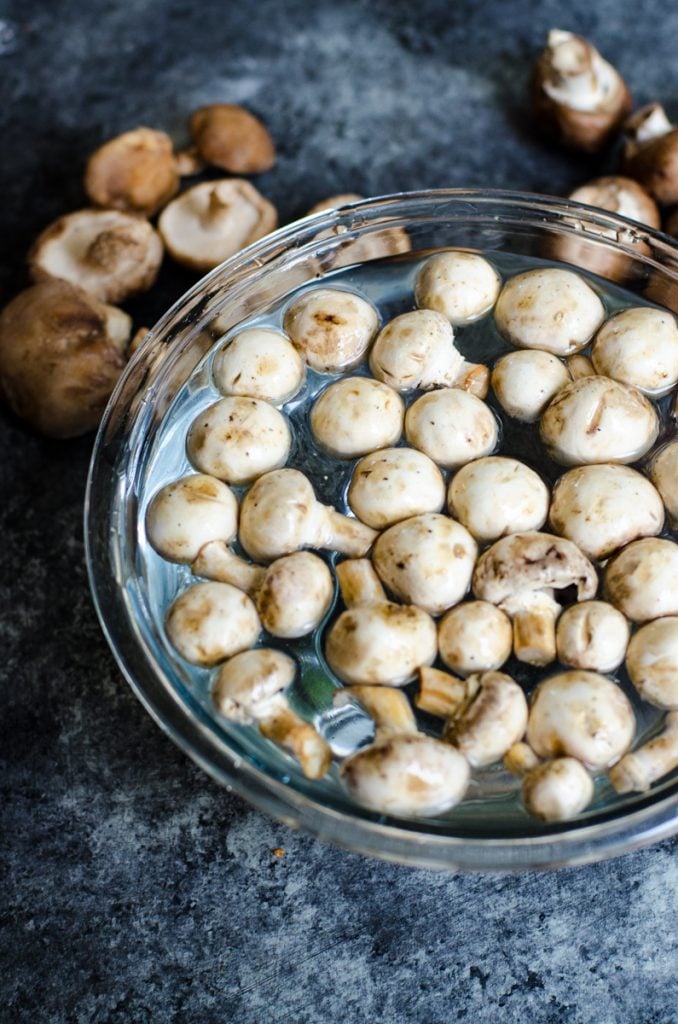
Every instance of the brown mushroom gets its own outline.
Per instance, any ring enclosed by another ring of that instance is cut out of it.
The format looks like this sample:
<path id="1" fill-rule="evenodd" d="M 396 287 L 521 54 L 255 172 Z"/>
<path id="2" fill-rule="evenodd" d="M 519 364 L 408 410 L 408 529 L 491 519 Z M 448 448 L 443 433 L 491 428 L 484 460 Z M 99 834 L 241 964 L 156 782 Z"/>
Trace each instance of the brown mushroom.
<path id="1" fill-rule="evenodd" d="M 104 144 L 91 155 L 87 164 L 84 183 L 87 194 L 95 205 L 113 208 L 150 217 L 165 205 L 178 190 L 179 182 L 171 139 L 163 132 L 141 127 L 115 137 Z"/>
<path id="2" fill-rule="evenodd" d="M 239 105 L 224 103 L 215 103 L 200 108 L 193 113 L 189 121 L 189 129 L 199 154 L 207 163 L 221 168 L 233 174 L 256 174 L 270 169 L 276 161 L 275 145 L 267 129 L 257 117 Z"/>
<path id="3" fill-rule="evenodd" d="M 624 127 L 627 134 L 627 141 L 623 164 L 624 172 L 641 183 L 661 205 L 671 205 L 678 202 L 678 127 L 671 124 L 662 106 L 656 103 L 643 107 L 628 119 Z"/>

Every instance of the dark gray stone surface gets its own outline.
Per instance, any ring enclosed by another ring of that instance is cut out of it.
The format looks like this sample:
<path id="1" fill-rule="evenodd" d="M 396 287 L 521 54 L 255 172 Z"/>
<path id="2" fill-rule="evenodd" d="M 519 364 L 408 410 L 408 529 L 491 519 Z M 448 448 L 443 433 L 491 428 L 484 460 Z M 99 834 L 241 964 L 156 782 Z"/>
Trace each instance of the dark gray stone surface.
<path id="1" fill-rule="evenodd" d="M 443 1024 L 458 1020 L 595 1024 L 669 1024 L 678 1020 L 675 935 L 677 870 L 672 841 L 593 867 L 511 878 L 446 876 L 394 867 L 336 851 L 262 817 L 212 783 L 158 731 L 121 679 L 94 618 L 83 566 L 81 507 L 91 438 L 60 444 L 40 439 L 0 413 L 0 644 L 2 649 L 0 1021 L 161 1023 L 314 1024 L 325 1021 Z M 182 142 L 184 117 L 199 103 L 216 99 L 244 102 L 266 118 L 279 145 L 280 163 L 257 183 L 278 205 L 284 222 L 332 191 L 374 193 L 429 186 L 478 184 L 564 193 L 600 165 L 548 149 L 532 137 L 525 115 L 527 67 L 548 28 L 564 19 L 554 0 L 423 2 L 217 2 L 66 0 L 0 2 L 0 57 L 2 158 L 0 162 L 2 299 L 24 284 L 23 255 L 34 234 L 53 217 L 82 203 L 80 177 L 84 157 L 100 140 L 140 122 L 166 128 Z M 678 10 L 659 0 L 575 0 L 563 25 L 591 35 L 626 74 L 640 102 L 663 96 L 678 115 L 675 55 Z M 150 323 L 191 282 L 190 276 L 168 267 L 156 292 L 131 306 L 138 323 Z"/>

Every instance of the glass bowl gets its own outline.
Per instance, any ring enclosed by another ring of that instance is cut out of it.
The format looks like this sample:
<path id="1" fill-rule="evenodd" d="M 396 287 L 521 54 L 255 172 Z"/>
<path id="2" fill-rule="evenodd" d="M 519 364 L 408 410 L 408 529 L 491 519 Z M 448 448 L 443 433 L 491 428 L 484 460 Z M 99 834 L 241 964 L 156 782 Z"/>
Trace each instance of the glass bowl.
<path id="1" fill-rule="evenodd" d="M 642 299 L 678 309 L 678 251 L 670 239 L 622 218 L 567 201 L 527 194 L 487 191 L 439 190 L 372 199 L 307 218 L 262 239 L 203 278 L 158 322 L 130 362 L 109 403 L 95 445 L 88 482 L 85 529 L 89 577 L 99 618 L 117 661 L 139 699 L 167 734 L 216 780 L 279 820 L 354 851 L 414 865 L 447 869 L 514 870 L 594 861 L 660 839 L 678 829 L 678 783 L 674 777 L 657 784 L 652 791 L 623 798 L 602 797 L 577 821 L 547 825 L 502 811 L 510 797 L 495 788 L 493 801 L 466 800 L 448 819 L 389 819 L 358 806 L 332 781 L 309 782 L 289 759 L 253 730 L 219 720 L 164 638 L 156 599 L 151 595 L 149 551 L 140 522 L 148 460 L 157 456 L 158 441 L 172 445 L 171 414 L 199 377 L 215 341 L 246 319 L 275 308 L 288 293 L 368 254 L 370 240 L 405 229 L 416 254 L 451 246 L 485 251 L 501 265 L 502 255 L 551 260 L 559 257 L 598 275 L 601 285 L 609 278 Z M 173 575 L 188 570 L 172 565 L 160 585 L 170 600 Z M 183 437 L 173 442 L 183 450 Z"/>

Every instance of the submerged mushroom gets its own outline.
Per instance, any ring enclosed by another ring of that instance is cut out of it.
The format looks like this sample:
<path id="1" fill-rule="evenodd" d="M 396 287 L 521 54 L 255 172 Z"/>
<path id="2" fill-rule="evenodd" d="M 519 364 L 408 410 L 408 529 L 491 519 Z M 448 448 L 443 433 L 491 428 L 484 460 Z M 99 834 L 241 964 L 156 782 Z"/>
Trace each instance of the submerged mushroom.
<path id="1" fill-rule="evenodd" d="M 267 129 L 257 117 L 239 105 L 223 103 L 214 103 L 199 108 L 190 116 L 189 129 L 199 154 L 205 162 L 237 175 L 257 174 L 272 168 L 276 159 L 275 145 Z"/>
<path id="2" fill-rule="evenodd" d="M 663 709 L 678 711 L 678 615 L 657 619 L 644 625 L 634 634 L 629 645 L 626 658 L 626 666 L 630 679 L 643 699 Z M 674 584 L 678 581 L 678 577 L 674 577 Z"/>
<path id="3" fill-rule="evenodd" d="M 443 735 L 445 740 L 459 749 L 473 767 L 483 767 L 498 761 L 524 735 L 528 718 L 528 707 L 523 691 L 511 677 L 501 672 L 490 671 L 469 679 L 468 683 L 477 682 L 478 690 L 469 703 L 464 705 L 447 721 Z"/>
<path id="4" fill-rule="evenodd" d="M 611 605 L 600 601 L 585 601 L 566 608 L 558 620 L 556 630 L 556 641 L 558 658 L 564 665 L 605 673 L 614 671 L 624 660 L 629 639 L 629 626 L 624 616 Z"/>
<path id="5" fill-rule="evenodd" d="M 523 422 L 534 422 L 539 418 L 550 402 L 561 389 L 571 382 L 572 377 L 564 363 L 556 355 L 536 349 L 523 349 L 503 355 L 495 364 L 491 376 L 491 386 L 498 401 L 506 413 L 513 418 Z"/>
<path id="6" fill-rule="evenodd" d="M 477 673 L 499 669 L 511 655 L 513 637 L 511 622 L 507 614 L 488 601 L 471 601 L 460 604 L 450 609 L 441 620 L 438 627 L 438 642 L 441 659 L 450 669 L 464 677 Z"/>
<path id="7" fill-rule="evenodd" d="M 522 795 L 525 806 L 529 813 L 545 822 L 554 822 L 571 820 L 583 811 L 592 801 L 594 794 L 594 785 L 593 780 L 580 761 L 572 757 L 559 757 L 536 766 L 524 776 L 522 787 Z"/>
<path id="8" fill-rule="evenodd" d="M 386 448 L 369 454 L 358 462 L 353 472 L 348 493 L 348 504 L 359 519 L 374 529 L 382 529 L 402 520 L 424 513 L 440 511 L 444 503 L 445 485 L 441 472 L 433 461 L 422 452 L 408 448 Z"/>
<path id="9" fill-rule="evenodd" d="M 448 491 L 448 508 L 451 514 L 463 524 L 480 544 L 490 543 L 507 534 L 540 529 L 546 520 L 549 504 L 549 491 L 539 476 L 525 464 L 513 459 L 499 456 L 476 459 L 459 469 L 452 479 Z"/>
<path id="10" fill-rule="evenodd" d="M 678 615 L 678 544 L 663 538 L 643 538 L 628 545 L 606 565 L 604 583 L 607 599 L 628 618 L 635 622 L 640 623 L 664 616 Z"/>
<path id="11" fill-rule="evenodd" d="M 263 400 L 276 404 L 282 404 L 297 394 L 303 384 L 305 373 L 304 364 L 295 348 L 281 332 L 265 328 L 251 328 L 239 332 L 224 344 L 214 359 L 213 368 L 214 383 L 222 394 L 244 396 Z"/>
<path id="12" fill-rule="evenodd" d="M 515 347 L 543 350 L 559 356 L 566 356 L 585 347 L 604 319 L 605 309 L 599 297 L 583 278 L 571 271 L 551 267 L 525 272 L 510 278 L 501 291 L 495 309 L 495 321 L 500 334 Z"/>
<path id="13" fill-rule="evenodd" d="M 678 711 L 667 714 L 662 732 L 639 748 L 624 756 L 609 772 L 609 777 L 616 791 L 621 794 L 637 791 L 646 793 L 654 782 L 668 774 L 678 766 Z"/>
<path id="14" fill-rule="evenodd" d="M 225 583 L 209 582 L 194 584 L 179 595 L 169 608 L 165 621 L 165 629 L 169 640 L 181 656 L 192 663 L 207 667 L 223 661 L 244 650 L 253 647 L 259 636 L 261 627 L 256 609 L 249 597 L 240 590 Z"/>
<path id="15" fill-rule="evenodd" d="M 673 315 L 667 311 L 649 307 L 635 307 L 621 311 L 606 321 L 596 335 L 592 347 L 591 356 L 596 372 L 637 388 L 650 397 L 659 397 L 669 392 L 678 381 L 678 323 Z"/>
<path id="16" fill-rule="evenodd" d="M 197 474 L 183 477 L 164 486 L 153 496 L 146 513 L 146 533 L 153 548 L 164 558 L 172 562 L 192 563 L 205 545 L 216 541 L 228 543 L 235 538 L 237 530 L 238 508 L 237 501 L 232 491 L 224 482 L 207 475 Z"/>
<path id="17" fill-rule="evenodd" d="M 500 278 L 493 266 L 484 257 L 472 252 L 457 250 L 441 252 L 429 258 L 418 273 L 415 285 L 415 302 L 420 307 L 436 311 L 444 315 L 452 325 L 464 325 L 477 320 L 491 310 L 497 298 L 501 284 Z"/>
<path id="18" fill-rule="evenodd" d="M 651 478 L 660 495 L 673 524 L 678 525 L 678 440 L 669 443 L 656 454 L 650 466 L 650 472 Z"/>
<path id="19" fill-rule="evenodd" d="M 240 540 L 247 553 L 255 560 L 266 562 L 305 547 L 333 549 L 351 557 L 364 555 L 373 543 L 377 533 L 358 521 L 343 515 L 330 506 L 323 505 L 317 501 L 311 484 L 301 472 L 293 469 L 281 469 L 266 474 L 258 479 L 246 494 L 241 507 L 240 528 Z"/>
<path id="20" fill-rule="evenodd" d="M 117 136 L 105 143 L 90 156 L 85 173 L 85 190 L 94 204 L 151 217 L 170 200 L 179 189 L 179 177 L 177 172 L 171 139 L 163 132 L 141 127 Z"/>
<path id="21" fill-rule="evenodd" d="M 284 329 L 309 366 L 321 372 L 337 373 L 352 369 L 362 361 L 379 327 L 379 316 L 375 308 L 367 300 L 356 294 L 341 289 L 315 288 L 305 291 L 288 306 L 284 318 Z"/>
<path id="22" fill-rule="evenodd" d="M 416 400 L 407 411 L 405 419 L 405 432 L 408 442 L 414 447 L 422 451 L 442 468 L 456 468 L 472 460 L 488 454 L 495 448 L 498 435 L 497 421 L 488 406 L 475 396 L 457 388 L 442 388 L 424 395 Z"/>
<path id="23" fill-rule="evenodd" d="M 395 444 L 401 436 L 404 417 L 404 404 L 397 392 L 384 383 L 364 377 L 347 377 L 329 386 L 315 402 L 310 417 L 311 430 L 317 442 L 335 457 L 343 459 L 352 459 Z"/>
<path id="24" fill-rule="evenodd" d="M 373 720 L 375 725 L 375 736 L 377 742 L 395 735 L 412 735 L 418 732 L 416 720 L 412 708 L 406 695 L 402 690 L 388 686 L 370 685 L 354 685 L 337 690 L 333 699 L 333 706 L 339 708 L 356 700 Z"/>
<path id="25" fill-rule="evenodd" d="M 187 436 L 187 454 L 193 466 L 197 469 L 232 484 L 244 484 L 283 465 L 287 460 L 291 443 L 290 431 L 286 420 L 278 410 L 268 403 L 257 399 L 235 396 L 221 399 L 204 410 L 193 421 Z"/>

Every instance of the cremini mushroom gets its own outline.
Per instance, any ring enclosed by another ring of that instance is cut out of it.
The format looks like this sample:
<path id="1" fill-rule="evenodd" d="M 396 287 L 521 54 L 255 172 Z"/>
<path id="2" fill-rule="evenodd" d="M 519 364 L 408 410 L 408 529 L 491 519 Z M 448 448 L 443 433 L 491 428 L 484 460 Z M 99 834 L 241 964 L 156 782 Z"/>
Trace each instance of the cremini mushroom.
<path id="1" fill-rule="evenodd" d="M 650 466 L 650 472 L 651 478 L 661 497 L 671 520 L 674 525 L 678 525 L 678 439 L 664 446 L 654 457 Z"/>
<path id="2" fill-rule="evenodd" d="M 169 483 L 156 492 L 148 506 L 145 522 L 146 534 L 153 548 L 164 558 L 173 562 L 192 564 L 205 545 L 218 541 L 228 544 L 235 538 L 237 530 L 238 507 L 235 495 L 225 483 L 208 475 L 196 474 L 183 477 Z"/>
<path id="3" fill-rule="evenodd" d="M 263 625 L 273 635 L 284 638 L 296 638 L 307 635 L 318 626 L 329 609 L 334 593 L 332 577 L 326 565 L 318 556 L 306 551 L 299 551 L 279 558 L 266 567 L 252 565 L 237 556 L 219 539 L 205 545 L 192 565 L 194 574 L 233 585 L 244 591 L 254 600 Z"/>
<path id="4" fill-rule="evenodd" d="M 442 814 L 458 803 L 465 794 L 469 779 L 468 761 L 453 747 L 424 734 L 394 736 L 365 748 L 344 762 L 341 771 L 343 781 L 351 795 L 360 803 L 376 812 L 404 817 Z"/>
<path id="5" fill-rule="evenodd" d="M 590 775 L 580 761 L 572 757 L 558 757 L 537 766 L 527 773 L 523 779 L 521 790 L 524 803 L 529 813 L 545 822 L 555 822 L 571 820 L 583 811 L 592 801 L 594 794 L 594 784 Z"/>
<path id="6" fill-rule="evenodd" d="M 480 544 L 490 543 L 507 534 L 540 529 L 546 520 L 549 504 L 549 490 L 539 476 L 525 464 L 514 459 L 501 456 L 492 456 L 475 460 L 457 470 L 450 484 L 447 497 L 449 513 L 464 525 Z"/>
<path id="7" fill-rule="evenodd" d="M 270 232 L 277 226 L 277 213 L 273 205 L 249 182 L 243 179 L 233 178 L 200 183 L 188 189 L 166 206 L 158 220 L 158 228 L 168 252 L 176 261 L 192 270 L 205 271 L 212 269 L 236 253 Z"/>
<path id="8" fill-rule="evenodd" d="M 673 771 L 678 765 L 678 711 L 667 714 L 662 732 L 634 751 L 625 755 L 609 772 L 609 778 L 616 791 L 621 794 L 637 791 L 642 792 L 649 790 L 653 783 Z"/>
<path id="9" fill-rule="evenodd" d="M 239 105 L 224 103 L 214 103 L 199 108 L 190 116 L 189 129 L 198 153 L 205 162 L 236 175 L 258 174 L 271 168 L 275 164 L 276 156 L 274 143 L 266 127 L 256 116 Z"/>
<path id="10" fill-rule="evenodd" d="M 322 231 L 316 237 L 320 239 L 337 237 L 337 243 L 328 251 L 324 252 L 321 258 L 322 268 L 326 269 L 370 261 L 411 251 L 411 241 L 406 230 L 402 226 L 362 228 L 358 237 L 346 237 L 347 229 L 344 224 L 340 223 Z M 361 201 L 364 197 L 355 193 L 344 193 L 330 196 L 314 204 L 306 215 L 311 216 L 321 212 L 340 208 Z"/>
<path id="11" fill-rule="evenodd" d="M 255 398 L 230 396 L 219 400 L 201 412 L 194 420 L 188 432 L 186 445 L 189 459 L 196 469 L 232 484 L 245 484 L 270 471 L 284 465 L 289 453 L 291 442 L 290 430 L 286 420 L 278 410 L 268 403 Z"/>
<path id="12" fill-rule="evenodd" d="M 338 373 L 354 368 L 362 361 L 377 332 L 379 325 L 379 316 L 374 306 L 361 296 L 345 290 L 328 288 L 313 288 L 305 291 L 292 301 L 285 311 L 284 328 L 294 345 L 312 368 L 321 372 Z"/>
<path id="13" fill-rule="evenodd" d="M 357 463 L 353 472 L 348 492 L 348 504 L 357 517 L 369 526 L 379 530 L 415 515 L 441 511 L 445 497 L 445 484 L 441 473 L 436 464 L 426 455 L 413 448 L 384 448 L 366 456 Z"/>
<path id="14" fill-rule="evenodd" d="M 574 381 L 558 392 L 542 415 L 540 423 L 540 436 L 553 459 L 562 465 L 580 465 L 609 462 L 629 463 L 637 460 L 652 447 L 659 433 L 659 420 L 655 408 L 642 393 L 635 388 L 603 376 L 587 376 Z"/>
<path id="15" fill-rule="evenodd" d="M 657 619 L 644 625 L 634 634 L 629 645 L 626 658 L 626 666 L 630 679 L 643 699 L 663 709 L 678 711 L 678 615 Z"/>
<path id="16" fill-rule="evenodd" d="M 488 389 L 489 371 L 485 365 L 467 362 L 454 345 L 454 329 L 446 316 L 431 309 L 419 309 L 398 315 L 386 325 L 378 335 L 370 353 L 370 368 L 374 376 L 399 391 L 418 389 L 427 390 L 443 386 L 459 386 L 484 399 Z"/>
<path id="17" fill-rule="evenodd" d="M 488 601 L 470 601 L 459 604 L 448 611 L 440 621 L 438 628 L 438 643 L 440 655 L 444 663 L 453 671 L 464 677 L 477 673 L 499 669 L 511 655 L 513 637 L 511 622 L 507 614 Z"/>
<path id="18" fill-rule="evenodd" d="M 347 377 L 327 387 L 315 401 L 310 416 L 310 426 L 315 439 L 326 451 L 340 459 L 352 459 L 395 444 L 401 437 L 404 418 L 404 404 L 398 393 L 386 384 L 366 377 Z"/>
<path id="19" fill-rule="evenodd" d="M 497 421 L 488 406 L 474 395 L 457 388 L 441 388 L 421 396 L 408 408 L 405 418 L 405 433 L 409 443 L 426 454 L 442 468 L 456 468 L 491 452 L 497 443 L 498 431 Z"/>
<path id="20" fill-rule="evenodd" d="M 346 608 L 330 628 L 326 636 L 325 655 L 330 668 L 345 683 L 401 686 L 407 683 L 421 666 L 432 664 L 437 652 L 435 623 L 425 611 L 413 605 L 399 605 L 388 601 L 369 559 L 343 561 L 337 567 L 337 577 Z"/>
<path id="21" fill-rule="evenodd" d="M 632 707 L 621 688 L 609 679 L 597 673 L 583 670 L 572 670 L 548 678 L 539 685 L 532 699 L 527 729 L 527 741 L 537 755 L 548 758 L 564 755 L 576 758 L 592 771 L 610 767 L 629 749 L 635 733 L 635 719 Z"/>
<path id="22" fill-rule="evenodd" d="M 544 133 L 570 147 L 586 151 L 597 151 L 607 143 L 631 108 L 631 98 L 628 88 L 617 70 L 603 58 L 596 48 L 585 38 L 567 31 L 552 29 L 548 35 L 546 46 L 539 56 L 533 72 L 532 97 L 536 119 Z"/>
<path id="23" fill-rule="evenodd" d="M 272 329 L 255 327 L 241 331 L 228 340 L 218 351 L 213 364 L 213 378 L 216 386 L 222 394 L 244 396 L 264 400 L 277 405 L 282 404 L 298 393 L 304 382 L 305 366 L 299 354 L 285 335 Z"/>
<path id="24" fill-rule="evenodd" d="M 375 542 L 372 557 L 375 568 L 383 583 L 399 600 L 416 605 L 435 617 L 459 602 L 468 591 L 478 551 L 477 545 L 470 533 L 459 523 L 442 514 L 427 513 L 400 522 L 385 530 Z"/>
<path id="25" fill-rule="evenodd" d="M 191 586 L 180 594 L 170 606 L 165 621 L 165 629 L 169 640 L 182 657 L 195 664 L 207 667 L 223 661 L 244 650 L 253 647 L 259 637 L 261 626 L 255 606 L 248 596 L 237 588 L 221 582 L 202 582 Z"/>
<path id="26" fill-rule="evenodd" d="M 241 507 L 240 526 L 240 540 L 246 552 L 255 560 L 266 562 L 305 547 L 331 549 L 353 557 L 364 555 L 369 549 L 377 534 L 369 527 L 317 501 L 311 484 L 300 471 L 288 468 L 274 471 L 259 478 L 246 494 Z"/>
<path id="27" fill-rule="evenodd" d="M 131 331 L 131 318 L 115 307 L 103 303 L 69 282 L 54 279 L 41 282 L 19 293 L 0 313 L 0 395 L 13 412 L 42 433 L 57 438 L 74 437 L 94 429 L 98 424 L 109 397 L 126 363 L 126 350 Z"/>
<path id="28" fill-rule="evenodd" d="M 536 349 L 523 349 L 508 353 L 497 360 L 491 374 L 491 385 L 498 402 L 509 416 L 523 422 L 533 422 L 537 420 L 554 396 L 571 381 L 572 377 L 564 363 L 556 355 Z"/>
<path id="29" fill-rule="evenodd" d="M 149 289 L 155 282 L 163 256 L 163 247 L 160 237 L 147 220 L 115 210 L 84 209 L 61 217 L 42 232 L 32 246 L 28 258 L 31 277 L 35 281 L 53 278 L 68 280 L 104 302 L 120 302 L 132 295 Z"/>
<path id="30" fill-rule="evenodd" d="M 596 178 L 579 187 L 569 194 L 568 198 L 597 208 L 615 213 L 658 230 L 662 221 L 657 205 L 647 191 L 636 181 L 631 178 L 618 175 L 609 175 Z"/>
<path id="31" fill-rule="evenodd" d="M 365 685 L 356 685 L 342 688 L 336 691 L 333 700 L 334 707 L 340 707 L 356 700 L 373 720 L 375 725 L 375 737 L 377 742 L 395 735 L 409 735 L 418 733 L 416 720 L 411 706 L 405 693 L 399 689 L 387 686 Z"/>
<path id="32" fill-rule="evenodd" d="M 595 597 L 598 582 L 594 567 L 572 542 L 547 533 L 528 532 L 510 535 L 499 540 L 480 556 L 473 575 L 473 591 L 476 597 L 499 606 L 513 621 L 514 652 L 517 658 L 530 664 L 546 665 L 555 659 L 555 624 L 561 609 L 552 592 L 575 586 L 578 600 Z"/>
<path id="33" fill-rule="evenodd" d="M 597 671 L 603 673 L 613 672 L 624 660 L 629 639 L 629 626 L 625 617 L 610 604 L 600 601 L 585 601 L 571 606 L 564 610 L 558 620 L 556 628 L 556 642 L 558 659 L 561 663 L 570 667 Z"/>
<path id="34" fill-rule="evenodd" d="M 654 102 L 635 112 L 624 125 L 627 140 L 623 163 L 624 172 L 641 183 L 660 204 L 669 206 L 678 202 L 678 128 L 670 122 L 662 106 Z"/>
<path id="35" fill-rule="evenodd" d="M 591 352 L 592 361 L 597 373 L 636 387 L 646 395 L 656 398 L 668 393 L 678 381 L 678 323 L 675 316 L 666 310 L 649 307 L 632 307 L 616 314 L 606 321 L 595 336 Z"/>
<path id="36" fill-rule="evenodd" d="M 651 537 L 635 540 L 609 561 L 605 569 L 604 584 L 607 599 L 633 622 L 640 623 L 664 616 L 678 615 L 678 544 L 668 539 Z"/>
<path id="37" fill-rule="evenodd" d="M 509 675 L 495 671 L 488 671 L 470 679 L 469 683 L 475 681 L 478 685 L 477 691 L 468 704 L 464 704 L 446 723 L 443 738 L 459 749 L 473 767 L 484 767 L 497 761 L 524 735 L 528 719 L 527 701 L 521 688 Z"/>
<path id="38" fill-rule="evenodd" d="M 236 654 L 220 669 L 212 690 L 212 699 L 219 713 L 226 718 L 242 724 L 257 724 L 263 735 L 289 750 L 297 757 L 306 776 L 312 779 L 323 778 L 331 764 L 331 750 L 326 742 L 313 727 L 290 709 L 285 692 L 296 676 L 296 665 L 291 658 L 279 651 L 261 648 Z"/>
<path id="39" fill-rule="evenodd" d="M 524 272 L 509 279 L 504 285 L 497 301 L 494 314 L 497 327 L 502 336 L 516 347 L 543 350 L 558 356 L 565 356 L 583 349 L 604 320 L 605 309 L 598 295 L 582 277 L 572 271 L 549 267 Z"/>
<path id="40" fill-rule="evenodd" d="M 577 467 L 567 472 L 558 480 L 553 491 L 549 516 L 550 525 L 555 532 L 572 540 L 591 559 L 604 559 L 623 546 L 640 537 L 660 534 L 664 521 L 664 508 L 659 493 L 648 479 L 637 471 L 627 466 L 615 464 L 599 464 Z"/>
<path id="41" fill-rule="evenodd" d="M 452 250 L 439 253 L 428 258 L 417 275 L 414 292 L 416 304 L 421 308 L 434 310 L 444 315 L 453 326 L 463 325 L 476 321 L 490 311 L 494 305 L 501 285 L 500 277 L 490 262 L 476 253 L 459 250 Z"/>
<path id="42" fill-rule="evenodd" d="M 179 189 L 179 177 L 177 172 L 171 139 L 163 132 L 141 127 L 117 136 L 105 143 L 91 155 L 87 163 L 84 182 L 86 193 L 95 205 L 114 208 L 151 217 L 169 201 Z"/>

